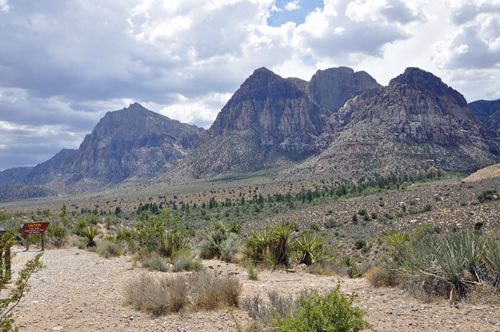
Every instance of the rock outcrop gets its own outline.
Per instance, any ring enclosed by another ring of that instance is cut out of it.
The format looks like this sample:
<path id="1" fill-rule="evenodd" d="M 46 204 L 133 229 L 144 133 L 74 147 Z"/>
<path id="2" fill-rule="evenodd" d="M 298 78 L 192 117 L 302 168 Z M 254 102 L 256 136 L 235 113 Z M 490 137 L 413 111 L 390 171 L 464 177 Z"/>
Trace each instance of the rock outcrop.
<path id="1" fill-rule="evenodd" d="M 307 85 L 306 89 L 310 98 L 329 115 L 338 111 L 344 105 L 346 101 L 362 93 L 367 90 L 379 88 L 380 84 L 376 80 L 364 71 L 356 72 L 353 69 L 345 67 L 339 67 L 322 70 L 318 70 L 313 76 Z"/>
<path id="2" fill-rule="evenodd" d="M 485 124 L 488 128 L 500 134 L 500 100 L 489 101 L 483 100 L 473 102 L 468 105 L 474 112 L 478 120 Z"/>
<path id="3" fill-rule="evenodd" d="M 468 172 L 499 162 L 500 146 L 499 137 L 477 120 L 461 94 L 444 84 L 439 78 L 428 72 L 415 68 L 408 68 L 403 74 L 392 80 L 388 86 L 366 91 L 350 100 L 335 114 L 330 117 L 331 133 L 322 139 L 329 143 L 319 156 L 313 157 L 289 172 L 299 174 L 309 172 L 322 173 L 351 171 L 356 172 L 400 172 L 427 170 L 431 167 L 449 171 Z"/>

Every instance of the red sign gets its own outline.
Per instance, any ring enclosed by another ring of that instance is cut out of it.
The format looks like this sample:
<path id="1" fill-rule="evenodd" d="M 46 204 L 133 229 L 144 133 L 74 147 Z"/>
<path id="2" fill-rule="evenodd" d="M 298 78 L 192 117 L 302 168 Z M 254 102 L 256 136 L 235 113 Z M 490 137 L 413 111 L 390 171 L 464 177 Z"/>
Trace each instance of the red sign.
<path id="1" fill-rule="evenodd" d="M 43 234 L 47 228 L 50 223 L 48 222 L 41 222 L 39 223 L 28 223 L 23 225 L 22 229 L 23 233 L 27 235 L 38 234 Z"/>

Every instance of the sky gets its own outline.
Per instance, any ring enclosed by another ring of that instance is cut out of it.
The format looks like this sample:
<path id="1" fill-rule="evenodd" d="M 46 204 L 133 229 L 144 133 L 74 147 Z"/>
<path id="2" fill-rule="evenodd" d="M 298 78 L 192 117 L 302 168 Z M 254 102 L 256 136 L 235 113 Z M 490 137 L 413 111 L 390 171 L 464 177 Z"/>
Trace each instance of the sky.
<path id="1" fill-rule="evenodd" d="M 467 101 L 500 99 L 500 0 L 189 0 L 0 0 L 0 170 L 21 166 L 33 166 L 49 159 L 63 148 L 77 149 L 84 138 L 107 112 L 121 109 L 136 101 L 150 110 L 180 121 L 208 128 L 235 91 L 256 68 L 265 67 L 283 77 L 299 77 L 308 81 L 317 70 L 341 66 L 367 72 L 384 86 L 408 67 L 417 67 L 431 72 L 464 95 Z"/>

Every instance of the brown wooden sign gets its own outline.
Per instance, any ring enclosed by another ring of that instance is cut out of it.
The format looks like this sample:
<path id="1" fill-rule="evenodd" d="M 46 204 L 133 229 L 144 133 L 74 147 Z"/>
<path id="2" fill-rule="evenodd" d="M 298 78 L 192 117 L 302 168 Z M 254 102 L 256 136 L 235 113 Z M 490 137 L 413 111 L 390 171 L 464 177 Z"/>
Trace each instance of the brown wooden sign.
<path id="1" fill-rule="evenodd" d="M 27 235 L 42 234 L 45 232 L 47 228 L 50 223 L 48 222 L 41 222 L 39 223 L 28 223 L 23 225 L 22 228 L 23 233 Z"/>

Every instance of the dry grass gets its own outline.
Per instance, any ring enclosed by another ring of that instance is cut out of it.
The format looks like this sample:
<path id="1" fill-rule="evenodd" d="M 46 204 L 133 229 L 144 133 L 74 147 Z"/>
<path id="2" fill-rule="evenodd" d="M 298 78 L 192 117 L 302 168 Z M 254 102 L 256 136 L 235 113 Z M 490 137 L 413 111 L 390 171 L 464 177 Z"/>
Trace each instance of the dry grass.
<path id="1" fill-rule="evenodd" d="M 498 290 L 494 288 L 491 284 L 485 283 L 481 283 L 474 286 L 471 290 L 466 299 L 467 302 L 476 305 L 491 305 L 500 306 L 500 294 Z"/>
<path id="2" fill-rule="evenodd" d="M 187 298 L 188 294 L 188 288 L 186 282 L 186 278 L 182 276 L 173 277 L 157 276 L 153 274 L 142 273 L 137 276 L 125 284 L 125 302 L 132 305 L 136 309 L 157 314 L 165 314 L 173 312 L 177 312 L 184 308 L 188 302 Z"/>
<path id="3" fill-rule="evenodd" d="M 176 312 L 183 310 L 189 311 L 214 310 L 231 306 L 238 306 L 241 287 L 239 280 L 232 276 L 220 277 L 215 274 L 203 273 L 196 273 L 184 276 L 180 276 L 164 275 L 160 276 L 150 273 L 141 273 L 126 284 L 124 290 L 126 303 L 131 305 L 136 309 L 156 314 L 166 314 Z"/>
<path id="4" fill-rule="evenodd" d="M 398 282 L 393 272 L 387 269 L 383 268 L 379 266 L 374 266 L 366 273 L 365 278 L 372 286 L 376 287 L 380 287 L 384 286 L 386 287 L 390 286 L 394 286 L 398 284 Z"/>
<path id="5" fill-rule="evenodd" d="M 241 291 L 241 286 L 239 280 L 233 276 L 219 277 L 216 273 L 212 274 L 208 273 L 198 273 L 190 275 L 189 283 L 193 289 L 193 299 L 192 308 L 195 310 L 213 310 L 230 306 L 239 306 L 239 298 Z"/>

